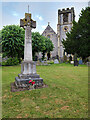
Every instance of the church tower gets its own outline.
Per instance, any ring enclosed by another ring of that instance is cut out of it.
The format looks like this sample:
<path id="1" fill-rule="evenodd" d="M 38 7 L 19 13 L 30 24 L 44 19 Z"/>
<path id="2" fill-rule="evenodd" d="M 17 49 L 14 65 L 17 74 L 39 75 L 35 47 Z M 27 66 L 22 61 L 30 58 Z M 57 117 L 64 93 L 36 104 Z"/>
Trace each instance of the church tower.
<path id="1" fill-rule="evenodd" d="M 73 6 L 70 10 L 68 7 L 65 11 L 65 9 L 60 10 L 59 8 L 58 13 L 58 21 L 57 28 L 58 42 L 58 55 L 61 61 L 63 58 L 63 56 L 67 53 L 64 52 L 63 43 L 62 45 L 62 40 L 66 38 L 66 33 L 70 31 L 72 27 L 73 24 L 71 23 L 74 21 L 75 17 L 74 9 Z"/>

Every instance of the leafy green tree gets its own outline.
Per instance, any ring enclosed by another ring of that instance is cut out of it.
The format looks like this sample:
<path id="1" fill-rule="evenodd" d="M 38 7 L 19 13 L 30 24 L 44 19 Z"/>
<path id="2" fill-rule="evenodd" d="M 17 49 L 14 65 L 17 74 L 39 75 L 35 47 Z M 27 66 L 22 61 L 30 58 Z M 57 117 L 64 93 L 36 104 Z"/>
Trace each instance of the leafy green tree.
<path id="1" fill-rule="evenodd" d="M 32 48 L 33 56 L 35 59 L 35 54 L 41 52 L 42 52 L 43 56 L 43 60 L 44 59 L 45 53 L 48 52 L 52 51 L 54 47 L 52 41 L 48 38 L 47 38 L 44 36 L 40 35 L 40 33 L 38 32 L 34 32 L 36 33 L 32 32 Z"/>
<path id="2" fill-rule="evenodd" d="M 4 26 L 4 28 L 2 30 L 2 48 L 3 56 L 12 57 L 12 58 L 17 57 L 20 62 L 20 58 L 23 58 L 24 50 L 24 36 L 25 32 L 23 28 L 22 28 L 17 25 L 6 25 L 8 26 Z"/>
<path id="3" fill-rule="evenodd" d="M 77 54 L 78 54 L 79 57 L 82 57 L 83 60 L 86 60 L 84 59 L 90 56 L 90 7 L 88 7 L 84 10 L 85 9 L 82 9 L 78 22 L 75 22 L 74 20 L 72 30 L 65 35 L 67 36 L 66 40 L 63 40 L 63 44 L 65 48 L 65 51 L 69 54 L 74 54 L 72 55 Z"/>
<path id="4" fill-rule="evenodd" d="M 41 52 L 45 49 L 45 40 L 43 36 L 39 34 L 41 33 L 37 32 L 32 32 L 32 48 L 33 58 L 35 58 L 35 54 Z"/>
<path id="5" fill-rule="evenodd" d="M 3 57 L 7 56 L 8 58 L 10 57 L 14 58 L 17 57 L 19 61 L 24 57 L 24 45 L 25 31 L 24 29 L 17 25 L 10 25 L 8 26 L 9 25 L 5 26 L 4 27 L 1 32 L 2 34 L 1 33 L 2 37 L 2 43 L 1 41 L 2 47 Z M 48 38 L 48 40 L 47 42 L 47 38 L 46 38 L 43 36 L 39 34 L 41 33 L 37 32 L 32 32 L 32 48 L 33 58 L 35 58 L 35 54 L 41 52 L 45 51 L 49 51 L 53 49 L 51 48 L 52 46 L 51 42 Z M 50 43 L 50 46 L 49 44 Z"/>

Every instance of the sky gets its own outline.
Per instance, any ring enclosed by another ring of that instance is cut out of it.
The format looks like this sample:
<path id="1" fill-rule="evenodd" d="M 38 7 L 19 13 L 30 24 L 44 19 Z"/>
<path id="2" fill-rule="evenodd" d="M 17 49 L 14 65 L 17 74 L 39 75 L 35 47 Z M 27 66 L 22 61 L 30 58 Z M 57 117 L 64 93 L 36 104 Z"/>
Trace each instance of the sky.
<path id="1" fill-rule="evenodd" d="M 70 2 L 3 2 L 1 3 L 0 1 L 0 7 L 2 7 L 2 11 L 0 11 L 1 16 L 0 23 L 2 20 L 2 24 L 0 26 L 0 31 L 3 27 L 4 26 L 13 24 L 18 25 L 20 25 L 20 19 L 23 19 L 25 17 L 25 13 L 29 12 L 28 11 L 28 4 L 29 6 L 29 11 L 32 15 L 32 19 L 36 21 L 36 29 L 31 30 L 35 32 L 37 31 L 41 33 L 42 33 L 48 24 L 48 22 L 50 22 L 50 26 L 53 28 L 56 33 L 57 33 L 58 16 L 58 9 L 69 8 L 74 7 L 75 13 L 75 20 L 78 21 L 80 12 L 81 12 L 82 8 L 84 8 L 88 6 L 88 1 L 86 0 L 86 2 L 82 1 L 84 2 L 72 2 L 74 1 Z"/>

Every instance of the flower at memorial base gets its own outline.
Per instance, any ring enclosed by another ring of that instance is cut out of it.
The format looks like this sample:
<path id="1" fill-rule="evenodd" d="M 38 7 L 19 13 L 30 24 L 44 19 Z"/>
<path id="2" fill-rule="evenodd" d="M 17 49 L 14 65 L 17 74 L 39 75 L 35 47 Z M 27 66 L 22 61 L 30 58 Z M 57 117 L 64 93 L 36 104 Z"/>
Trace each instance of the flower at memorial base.
<path id="1" fill-rule="evenodd" d="M 30 89 L 34 89 L 35 87 L 35 81 L 34 80 L 30 80 L 29 82 L 30 86 L 29 85 Z"/>
<path id="2" fill-rule="evenodd" d="M 29 83 L 32 83 L 32 80 L 30 80 Z"/>
<path id="3" fill-rule="evenodd" d="M 34 86 L 35 82 L 34 80 L 30 80 L 29 82 L 32 86 L 33 84 Z"/>
<path id="4" fill-rule="evenodd" d="M 33 81 L 32 84 L 33 86 L 35 83 L 35 81 Z"/>

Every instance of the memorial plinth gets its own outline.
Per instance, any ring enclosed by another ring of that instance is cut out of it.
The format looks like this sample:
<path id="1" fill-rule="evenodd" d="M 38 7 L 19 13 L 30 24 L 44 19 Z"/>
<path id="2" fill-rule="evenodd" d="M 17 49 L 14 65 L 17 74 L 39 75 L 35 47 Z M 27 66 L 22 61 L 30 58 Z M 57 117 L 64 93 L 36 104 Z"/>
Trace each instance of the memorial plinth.
<path id="1" fill-rule="evenodd" d="M 32 45 L 31 30 L 32 28 L 36 28 L 36 21 L 33 21 L 31 18 L 31 14 L 29 13 L 25 13 L 25 17 L 24 19 L 20 19 L 20 27 L 23 27 L 25 30 L 25 36 L 24 51 L 24 60 L 21 65 L 21 74 L 18 74 L 18 77 L 15 78 L 15 85 L 18 87 L 27 87 L 29 83 L 29 80 L 35 80 L 35 84 L 38 85 L 42 85 L 43 83 L 43 79 L 41 78 L 40 77 L 36 72 L 36 64 L 33 60 L 32 62 Z"/>

